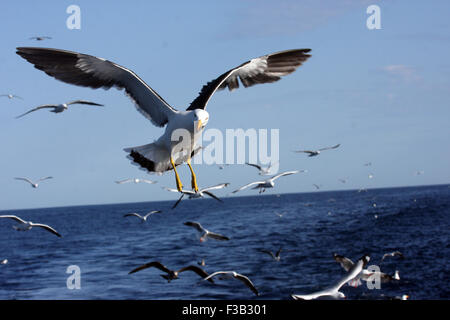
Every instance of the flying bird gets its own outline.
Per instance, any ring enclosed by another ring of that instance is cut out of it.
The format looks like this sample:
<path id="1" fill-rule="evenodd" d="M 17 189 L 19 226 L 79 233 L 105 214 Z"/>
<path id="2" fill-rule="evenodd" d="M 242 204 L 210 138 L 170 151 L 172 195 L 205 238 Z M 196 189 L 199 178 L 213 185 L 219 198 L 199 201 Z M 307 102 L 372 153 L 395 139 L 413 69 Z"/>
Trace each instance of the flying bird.
<path id="1" fill-rule="evenodd" d="M 244 164 L 251 166 L 252 166 L 258 169 L 259 171 L 259 175 L 270 175 L 271 173 L 271 169 L 272 169 L 274 164 L 271 163 L 268 167 L 261 167 L 260 165 L 248 163 L 247 162 Z"/>
<path id="2" fill-rule="evenodd" d="M 281 257 L 280 254 L 282 250 L 281 246 L 278 251 L 274 254 L 273 252 L 268 250 L 262 249 L 260 251 L 269 255 L 275 260 L 278 261 L 280 261 Z"/>
<path id="3" fill-rule="evenodd" d="M 217 271 L 208 276 L 204 279 L 202 280 L 209 280 L 215 276 L 219 275 L 223 275 L 237 279 L 244 283 L 248 288 L 250 288 L 255 295 L 259 296 L 259 292 L 258 291 L 250 279 L 247 277 L 234 271 Z"/>
<path id="4" fill-rule="evenodd" d="M 18 47 L 16 53 L 31 63 L 38 69 L 61 81 L 80 86 L 108 89 L 114 87 L 125 90 L 128 95 L 137 105 L 137 109 L 155 125 L 159 127 L 166 127 L 164 134 L 153 143 L 124 149 L 133 163 L 152 173 L 162 173 L 173 169 L 175 174 L 177 189 L 181 192 L 182 184 L 177 171 L 176 166 L 186 162 L 191 170 L 191 185 L 194 190 L 198 191 L 196 177 L 191 165 L 191 157 L 202 148 L 196 143 L 209 119 L 209 113 L 205 110 L 210 99 L 216 91 L 227 88 L 231 91 L 239 87 L 239 80 L 245 88 L 258 84 L 274 82 L 280 80 L 282 76 L 292 73 L 310 57 L 310 49 L 297 49 L 282 51 L 262 56 L 248 61 L 224 73 L 217 78 L 207 83 L 185 111 L 177 110 L 171 106 L 149 86 L 132 71 L 113 62 L 93 56 L 64 50 L 44 48 Z M 176 136 L 182 132 L 183 136 Z"/>
<path id="5" fill-rule="evenodd" d="M 368 281 L 378 277 L 382 283 L 388 282 L 394 280 L 400 280 L 399 273 L 398 271 L 395 271 L 394 275 L 389 275 L 385 273 L 376 271 L 371 271 L 367 269 L 363 269 L 357 276 L 352 279 L 349 284 L 356 287 L 361 284 L 360 280 Z M 338 262 L 344 270 L 348 272 L 355 265 L 352 260 L 341 255 L 335 253 L 333 256 L 336 262 Z"/>
<path id="6" fill-rule="evenodd" d="M 30 110 L 25 113 L 18 116 L 15 118 L 20 118 L 32 112 L 42 109 L 54 109 L 49 111 L 55 113 L 60 113 L 66 110 L 67 110 L 69 105 L 77 104 L 90 105 L 98 106 L 102 106 L 104 105 L 100 104 L 83 100 L 76 100 L 74 101 L 73 101 L 61 104 L 50 104 L 42 105 Z"/>
<path id="7" fill-rule="evenodd" d="M 283 176 L 285 176 L 295 174 L 301 172 L 297 170 L 298 171 L 287 171 L 274 176 L 266 180 L 262 181 L 258 181 L 252 182 L 239 188 L 239 189 L 233 191 L 232 193 L 236 193 L 249 187 L 253 186 L 252 190 L 253 189 L 260 189 L 259 192 L 260 193 L 264 192 L 266 188 L 273 188 L 275 185 L 275 180 Z"/>
<path id="8" fill-rule="evenodd" d="M 184 223 L 184 225 L 189 226 L 194 228 L 199 232 L 200 236 L 200 241 L 203 242 L 207 240 L 209 238 L 222 241 L 226 241 L 230 240 L 229 238 L 223 235 L 211 232 L 207 229 L 203 228 L 201 224 L 197 222 L 191 222 L 189 221 Z"/>
<path id="9" fill-rule="evenodd" d="M 135 216 L 142 220 L 142 222 L 146 222 L 148 217 L 153 214 L 157 213 L 161 213 L 163 211 L 158 210 L 154 210 L 149 212 L 143 216 L 137 213 L 129 213 L 124 215 L 124 217 Z"/>
<path id="10" fill-rule="evenodd" d="M 346 275 L 333 285 L 323 290 L 309 294 L 302 295 L 292 294 L 292 298 L 296 300 L 310 300 L 314 299 L 323 298 L 342 299 L 346 296 L 340 291 L 339 291 L 341 287 L 356 277 L 360 274 L 364 267 L 370 259 L 370 256 L 365 255 L 358 260 L 356 264 L 353 265 L 348 271 Z"/>
<path id="11" fill-rule="evenodd" d="M 1 94 L 0 97 L 6 97 L 10 99 L 16 98 L 24 100 L 23 99 L 23 98 L 17 95 L 13 94 Z"/>
<path id="12" fill-rule="evenodd" d="M 320 188 L 320 186 L 316 184 L 313 184 L 313 185 L 316 189 L 317 190 L 321 189 Z"/>
<path id="13" fill-rule="evenodd" d="M 171 270 L 164 266 L 164 265 L 157 261 L 153 261 L 138 267 L 129 272 L 129 274 L 132 274 L 139 271 L 149 268 L 154 267 L 162 271 L 167 273 L 167 275 L 161 275 L 164 279 L 168 280 L 168 282 L 175 279 L 179 279 L 179 274 L 186 271 L 192 271 L 194 272 L 204 279 L 209 276 L 209 274 L 201 268 L 193 265 L 188 266 L 181 269 L 177 271 Z M 215 282 L 211 279 L 209 279 L 207 280 L 213 283 Z"/>
<path id="14" fill-rule="evenodd" d="M 6 259 L 4 259 L 0 261 L 0 264 L 3 265 L 4 265 L 8 263 L 8 260 Z"/>
<path id="15" fill-rule="evenodd" d="M 133 182 L 136 184 L 141 183 L 154 184 L 158 182 L 156 181 L 148 180 L 148 179 L 130 178 L 131 179 L 126 179 L 118 181 L 114 181 L 118 184 L 121 184 Z"/>
<path id="16" fill-rule="evenodd" d="M 384 254 L 381 260 L 381 262 L 387 257 L 393 257 L 397 256 L 402 259 L 404 259 L 404 255 L 399 251 L 396 251 L 392 252 Z"/>
<path id="17" fill-rule="evenodd" d="M 52 179 L 54 178 L 50 176 L 48 177 L 40 178 L 40 179 L 35 182 L 34 182 L 27 178 L 21 177 L 17 177 L 13 179 L 29 182 L 28 183 L 34 188 L 38 188 L 40 182 L 45 180 Z"/>
<path id="18" fill-rule="evenodd" d="M 30 37 L 29 40 L 33 40 L 42 41 L 46 39 L 52 39 L 51 37 L 47 36 L 32 36 L 34 37 Z"/>
<path id="19" fill-rule="evenodd" d="M 26 221 L 14 215 L 1 215 L 0 218 L 7 218 L 12 219 L 19 223 L 19 225 L 17 225 L 13 226 L 14 229 L 18 231 L 27 231 L 33 228 L 34 227 L 39 227 L 44 229 L 54 234 L 59 237 L 62 237 L 56 230 L 49 226 L 45 224 L 34 223 L 30 221 Z"/>
<path id="20" fill-rule="evenodd" d="M 187 190 L 183 189 L 180 191 L 176 190 L 178 189 L 167 188 L 163 188 L 171 192 L 177 192 L 181 193 L 181 196 L 173 206 L 172 209 L 174 209 L 181 201 L 186 194 L 190 199 L 201 198 L 207 195 L 211 197 L 220 202 L 224 202 L 222 200 L 213 194 L 210 190 L 214 190 L 221 189 L 226 187 L 230 184 L 228 183 L 223 183 L 217 185 L 200 189 L 198 191 L 192 190 Z"/>
<path id="21" fill-rule="evenodd" d="M 321 152 L 322 151 L 333 149 L 335 149 L 339 147 L 341 145 L 339 144 L 336 145 L 331 147 L 327 147 L 316 150 L 301 150 L 295 151 L 293 152 L 300 153 L 307 153 L 309 157 L 318 156 Z"/>

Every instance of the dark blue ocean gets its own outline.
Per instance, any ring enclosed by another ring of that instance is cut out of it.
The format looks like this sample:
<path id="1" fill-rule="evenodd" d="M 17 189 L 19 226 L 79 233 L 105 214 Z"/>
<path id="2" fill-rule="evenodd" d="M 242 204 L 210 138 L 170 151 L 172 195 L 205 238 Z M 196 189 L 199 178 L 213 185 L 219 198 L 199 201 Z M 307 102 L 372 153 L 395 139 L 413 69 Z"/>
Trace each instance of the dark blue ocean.
<path id="1" fill-rule="evenodd" d="M 381 289 L 368 289 L 366 285 L 355 288 L 346 285 L 342 289 L 348 299 L 386 299 L 407 294 L 413 299 L 449 299 L 450 225 L 450 185 L 384 189 L 373 189 L 366 192 L 346 191 L 225 198 L 223 204 L 212 199 L 184 200 L 172 211 L 173 202 L 159 202 L 5 211 L 0 214 L 14 214 L 31 221 L 49 224 L 62 234 L 62 239 L 37 227 L 24 233 L 13 230 L 14 220 L 0 219 L 0 260 L 8 258 L 8 263 L 0 266 L 0 299 L 290 299 L 290 293 L 303 294 L 319 290 L 338 280 L 346 273 L 332 258 L 333 253 L 345 255 L 354 261 L 367 252 L 371 257 L 369 264 L 379 265 L 383 272 L 391 274 L 398 269 L 400 273 L 400 282 L 381 284 Z M 129 271 L 142 264 L 156 259 L 175 271 L 190 264 L 196 265 L 201 259 L 205 260 L 205 270 L 210 273 L 220 270 L 234 270 L 249 277 L 260 292 L 259 298 L 238 280 L 230 279 L 208 283 L 191 272 L 182 273 L 180 278 L 169 283 L 159 275 L 163 272 L 153 268 L 129 275 Z M 198 221 L 209 230 L 229 236 L 230 241 L 200 241 L 194 229 L 182 224 L 186 221 Z M 66 282 L 70 274 L 65 272 L 70 264 L 80 267 L 80 289 L 68 289 Z M 135 212 L 144 213 L 151 210 L 163 210 L 162 214 L 151 215 L 145 224 L 133 217 L 123 218 L 124 213 Z M 388 258 L 380 264 L 381 255 L 394 250 L 402 251 L 406 259 Z M 279 262 L 258 250 L 265 249 L 275 251 L 280 247 L 284 248 Z"/>

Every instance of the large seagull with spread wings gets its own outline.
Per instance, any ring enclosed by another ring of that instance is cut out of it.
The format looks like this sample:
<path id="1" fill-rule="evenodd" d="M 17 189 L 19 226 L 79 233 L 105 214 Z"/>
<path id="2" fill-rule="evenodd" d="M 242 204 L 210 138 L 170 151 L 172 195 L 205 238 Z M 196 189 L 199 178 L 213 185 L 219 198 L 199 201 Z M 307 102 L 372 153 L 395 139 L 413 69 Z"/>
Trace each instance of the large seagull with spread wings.
<path id="1" fill-rule="evenodd" d="M 32 47 L 18 47 L 16 53 L 31 63 L 38 69 L 61 81 L 80 86 L 109 89 L 113 87 L 125 90 L 127 94 L 135 103 L 138 110 L 155 125 L 161 127 L 166 126 L 164 134 L 154 142 L 149 144 L 125 149 L 133 163 L 137 165 L 151 173 L 162 173 L 173 169 L 175 173 L 177 189 L 181 192 L 182 184 L 175 166 L 186 162 L 190 169 L 192 178 L 191 183 L 193 190 L 198 191 L 196 177 L 191 165 L 191 157 L 202 148 L 195 143 L 210 118 L 206 108 L 207 104 L 214 93 L 218 90 L 228 88 L 230 91 L 239 87 L 239 80 L 245 88 L 256 84 L 269 83 L 280 80 L 282 76 L 292 73 L 310 57 L 310 49 L 298 49 L 288 50 L 266 55 L 250 60 L 224 73 L 217 78 L 207 83 L 201 90 L 199 95 L 189 106 L 185 111 L 177 110 L 171 106 L 148 85 L 132 71 L 111 61 L 86 54 L 56 49 Z"/>

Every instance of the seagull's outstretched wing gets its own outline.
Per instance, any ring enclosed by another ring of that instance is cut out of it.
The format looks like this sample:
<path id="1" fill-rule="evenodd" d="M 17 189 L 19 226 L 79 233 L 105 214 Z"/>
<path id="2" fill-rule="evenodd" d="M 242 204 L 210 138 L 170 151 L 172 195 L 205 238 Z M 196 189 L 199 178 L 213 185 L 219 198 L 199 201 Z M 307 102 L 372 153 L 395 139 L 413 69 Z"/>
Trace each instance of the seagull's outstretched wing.
<path id="1" fill-rule="evenodd" d="M 157 183 L 157 181 L 154 181 L 146 179 L 139 179 L 139 181 L 144 183 L 153 184 Z"/>
<path id="2" fill-rule="evenodd" d="M 209 232 L 207 233 L 207 237 L 218 240 L 225 241 L 231 240 L 229 238 L 223 235 L 217 233 Z"/>
<path id="3" fill-rule="evenodd" d="M 354 265 L 353 261 L 341 255 L 335 253 L 333 256 L 336 262 L 340 263 L 341 267 L 348 272 Z"/>
<path id="4" fill-rule="evenodd" d="M 141 219 L 143 219 L 143 218 L 140 214 L 136 213 L 128 213 L 123 216 L 124 217 L 135 216 Z"/>
<path id="5" fill-rule="evenodd" d="M 306 153 L 311 154 L 315 153 L 315 151 L 307 150 L 297 150 L 293 152 L 300 153 Z"/>
<path id="6" fill-rule="evenodd" d="M 262 170 L 262 167 L 256 164 L 247 163 L 247 162 L 244 164 L 255 167 L 256 168 L 260 171 Z"/>
<path id="7" fill-rule="evenodd" d="M 257 181 L 250 183 L 241 187 L 238 189 L 233 191 L 232 193 L 236 193 L 242 190 L 246 189 L 251 186 L 259 184 L 263 184 L 265 182 L 263 181 Z"/>
<path id="8" fill-rule="evenodd" d="M 74 101 L 73 101 L 66 103 L 67 105 L 78 104 L 88 105 L 99 106 L 105 106 L 102 104 L 100 104 L 84 100 L 76 100 Z"/>
<path id="9" fill-rule="evenodd" d="M 336 145 L 331 147 L 327 147 L 319 149 L 319 151 L 329 150 L 331 149 L 335 149 L 339 147 L 341 145 L 339 144 Z"/>
<path id="10" fill-rule="evenodd" d="M 202 192 L 208 191 L 211 190 L 221 189 L 226 187 L 230 184 L 228 183 L 221 183 L 223 184 L 219 184 L 214 186 L 207 187 L 200 190 Z"/>
<path id="11" fill-rule="evenodd" d="M 259 292 L 258 291 L 252 282 L 249 278 L 241 274 L 236 274 L 235 278 L 243 282 L 246 286 L 250 288 L 255 295 L 259 296 Z"/>
<path id="12" fill-rule="evenodd" d="M 259 250 L 263 253 L 265 253 L 269 255 L 273 258 L 276 259 L 276 258 L 275 254 L 271 251 L 263 249 Z"/>
<path id="13" fill-rule="evenodd" d="M 44 229 L 54 234 L 59 237 L 62 237 L 56 230 L 49 226 L 48 225 L 36 223 L 31 223 L 32 227 L 39 227 Z"/>
<path id="14" fill-rule="evenodd" d="M 125 180 L 114 181 L 118 184 L 122 184 L 130 182 L 134 180 L 135 179 L 123 179 Z"/>
<path id="15" fill-rule="evenodd" d="M 21 177 L 16 177 L 13 179 L 18 180 L 19 180 L 27 182 L 33 185 L 34 184 L 30 179 Z"/>
<path id="16" fill-rule="evenodd" d="M 177 111 L 172 107 L 149 86 L 132 71 L 126 68 L 104 59 L 89 55 L 63 50 L 47 48 L 25 47 L 18 47 L 16 53 L 29 62 L 33 64 L 36 68 L 61 81 L 75 85 L 88 87 L 96 89 L 99 88 L 109 89 L 113 87 L 120 89 L 124 88 L 126 92 L 136 104 L 138 110 L 155 125 L 161 127 L 167 123 L 169 116 Z"/>
<path id="17" fill-rule="evenodd" d="M 304 62 L 310 57 L 310 49 L 293 49 L 279 52 L 259 57 L 246 62 L 237 67 L 226 72 L 214 80 L 207 83 L 201 90 L 199 95 L 190 105 L 186 110 L 202 109 L 206 109 L 207 104 L 212 95 L 218 90 L 227 88 L 231 91 L 239 87 L 239 79 L 245 88 L 258 84 L 275 82 L 281 79 L 281 77 L 289 74 L 293 72 Z"/>
<path id="18" fill-rule="evenodd" d="M 268 180 L 270 180 L 273 181 L 283 176 L 285 176 L 295 174 L 299 172 L 298 170 L 294 171 L 287 171 L 274 176 Z"/>
<path id="19" fill-rule="evenodd" d="M 53 178 L 52 176 L 47 176 L 49 177 L 44 177 L 39 179 L 39 180 L 36 181 L 39 182 L 50 179 L 54 179 Z"/>
<path id="20" fill-rule="evenodd" d="M 190 265 L 179 270 L 178 273 L 180 273 L 186 271 L 192 271 L 194 272 L 204 279 L 208 277 L 209 275 L 208 273 L 201 268 L 193 265 Z M 209 278 L 208 281 L 211 281 L 209 282 L 214 283 L 213 279 Z"/>
<path id="21" fill-rule="evenodd" d="M 146 218 L 147 218 L 151 215 L 156 213 L 160 213 L 163 211 L 158 210 L 154 210 L 149 212 L 143 217 Z"/>
<path id="22" fill-rule="evenodd" d="M 15 220 L 17 222 L 21 223 L 25 223 L 27 222 L 17 216 L 13 215 L 1 215 L 0 218 L 9 218 Z"/>
<path id="23" fill-rule="evenodd" d="M 154 267 L 159 269 L 160 270 L 169 274 L 172 272 L 158 261 L 154 261 L 140 266 L 136 268 L 129 272 L 129 274 L 130 274 L 149 268 Z"/>
<path id="24" fill-rule="evenodd" d="M 185 222 L 184 225 L 189 226 L 194 228 L 198 231 L 201 232 L 205 232 L 205 230 L 200 223 L 196 222 L 195 222 L 187 221 L 189 222 Z"/>
<path id="25" fill-rule="evenodd" d="M 216 196 L 212 193 L 208 191 L 203 191 L 203 193 L 205 193 L 207 195 L 220 202 L 223 202 L 223 200 L 222 200 Z"/>
<path id="26" fill-rule="evenodd" d="M 55 105 L 50 104 L 48 105 L 42 105 L 28 111 L 27 112 L 20 115 L 16 117 L 16 119 L 20 118 L 32 112 L 45 108 L 55 108 Z"/>

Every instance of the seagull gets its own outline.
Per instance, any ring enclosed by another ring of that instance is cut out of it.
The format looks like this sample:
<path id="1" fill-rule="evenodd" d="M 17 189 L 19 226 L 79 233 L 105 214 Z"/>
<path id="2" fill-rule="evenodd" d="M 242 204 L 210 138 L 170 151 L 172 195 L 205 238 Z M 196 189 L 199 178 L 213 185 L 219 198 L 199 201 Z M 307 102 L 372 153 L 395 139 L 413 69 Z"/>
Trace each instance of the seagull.
<path id="1" fill-rule="evenodd" d="M 67 110 L 69 105 L 77 104 L 90 105 L 99 106 L 103 106 L 102 104 L 98 104 L 96 103 L 83 100 L 76 100 L 74 101 L 73 101 L 61 104 L 50 104 L 42 105 L 30 110 L 23 114 L 16 117 L 16 118 L 20 118 L 30 113 L 41 109 L 47 108 L 54 109 L 49 111 L 55 113 L 60 113 L 66 110 Z"/>
<path id="2" fill-rule="evenodd" d="M 63 50 L 46 48 L 26 47 L 18 47 L 16 53 L 31 63 L 38 69 L 61 81 L 80 86 L 108 89 L 114 87 L 125 90 L 128 95 L 137 105 L 137 109 L 155 125 L 159 127 L 166 127 L 164 134 L 153 143 L 124 149 L 133 163 L 152 173 L 162 173 L 173 169 L 175 174 L 177 188 L 181 193 L 182 185 L 176 166 L 186 162 L 191 170 L 191 185 L 194 190 L 198 191 L 196 177 L 191 165 L 191 157 L 202 148 L 196 143 L 209 119 L 209 113 L 205 110 L 210 99 L 216 91 L 227 88 L 231 91 L 239 87 L 239 80 L 245 88 L 253 85 L 278 81 L 281 77 L 292 73 L 309 58 L 311 49 L 296 49 L 277 52 L 252 59 L 226 72 L 203 86 L 197 98 L 189 105 L 185 111 L 177 110 L 171 106 L 149 86 L 132 71 L 108 60 L 85 54 Z M 241 117 L 238 112 L 235 117 Z M 182 131 L 184 135 L 180 136 Z"/>
<path id="3" fill-rule="evenodd" d="M 161 213 L 163 211 L 158 210 L 154 210 L 149 212 L 143 216 L 137 213 L 129 213 L 124 215 L 124 217 L 133 216 L 135 216 L 142 220 L 142 222 L 146 222 L 148 217 L 153 214 L 157 213 Z"/>
<path id="4" fill-rule="evenodd" d="M 320 186 L 316 184 L 313 184 L 313 185 L 318 191 L 320 188 Z"/>
<path id="5" fill-rule="evenodd" d="M 321 152 L 322 151 L 333 149 L 335 149 L 339 147 L 341 145 L 339 144 L 336 145 L 331 147 L 327 147 L 316 150 L 301 150 L 295 151 L 293 152 L 300 153 L 307 153 L 309 157 L 318 156 Z"/>
<path id="6" fill-rule="evenodd" d="M 10 99 L 17 98 L 24 100 L 23 99 L 23 98 L 14 94 L 1 94 L 0 97 L 6 97 Z"/>
<path id="7" fill-rule="evenodd" d="M 280 254 L 282 250 L 281 246 L 278 251 L 274 254 L 273 252 L 268 250 L 262 249 L 260 251 L 269 255 L 275 260 L 278 261 L 280 261 Z"/>
<path id="8" fill-rule="evenodd" d="M 197 264 L 201 266 L 205 266 L 206 264 L 204 259 L 202 259 L 202 260 L 197 262 Z"/>
<path id="9" fill-rule="evenodd" d="M 400 280 L 399 273 L 398 271 L 395 271 L 394 275 L 389 275 L 382 272 L 374 272 L 367 269 L 363 269 L 359 274 L 350 281 L 350 285 L 357 287 L 357 286 L 361 284 L 360 279 L 367 281 L 372 279 L 375 277 L 379 277 L 382 283 L 388 282 L 394 280 Z M 339 263 L 344 270 L 349 271 L 354 265 L 353 261 L 341 255 L 335 253 L 334 256 L 335 261 Z"/>
<path id="10" fill-rule="evenodd" d="M 332 286 L 320 291 L 314 293 L 303 295 L 291 294 L 292 298 L 296 300 L 309 300 L 316 299 L 322 297 L 337 299 L 345 298 L 345 294 L 339 291 L 342 286 L 356 277 L 360 274 L 364 267 L 370 259 L 370 257 L 366 255 L 359 259 L 357 263 L 355 264 L 349 269 L 347 274 Z"/>
<path id="11" fill-rule="evenodd" d="M 134 184 L 143 183 L 154 184 L 158 182 L 156 181 L 149 180 L 147 179 L 131 178 L 129 179 L 122 180 L 118 181 L 114 181 L 118 184 L 122 184 L 132 182 L 136 183 Z"/>
<path id="12" fill-rule="evenodd" d="M 274 176 L 266 180 L 262 181 L 258 181 L 252 182 L 239 188 L 239 189 L 233 191 L 232 193 L 236 193 L 249 187 L 254 186 L 252 189 L 260 189 L 259 192 L 260 193 L 264 192 L 266 188 L 273 188 L 275 184 L 274 181 L 280 177 L 298 173 L 301 171 L 296 170 L 298 171 L 287 171 Z"/>
<path id="13" fill-rule="evenodd" d="M 424 174 L 424 171 L 417 171 L 416 170 L 415 175 L 420 175 Z"/>
<path id="14" fill-rule="evenodd" d="M 365 166 L 370 166 L 373 164 L 370 162 L 368 162 L 363 165 Z"/>
<path id="15" fill-rule="evenodd" d="M 213 273 L 202 280 L 209 280 L 215 276 L 218 275 L 225 275 L 229 277 L 232 277 L 241 281 L 248 287 L 250 288 L 255 295 L 259 296 L 258 290 L 256 288 L 249 278 L 241 274 L 237 273 L 234 271 L 218 271 Z"/>
<path id="16" fill-rule="evenodd" d="M 203 242 L 207 240 L 209 238 L 217 240 L 225 241 L 230 240 L 229 238 L 220 234 L 214 233 L 204 228 L 203 228 L 201 224 L 197 222 L 191 222 L 189 221 L 184 223 L 184 225 L 192 227 L 196 229 L 200 234 L 200 241 Z"/>
<path id="17" fill-rule="evenodd" d="M 404 259 L 404 255 L 399 251 L 395 251 L 393 252 L 392 252 L 384 254 L 381 260 L 381 262 L 387 257 L 393 257 L 397 256 L 401 258 L 402 259 Z"/>
<path id="18" fill-rule="evenodd" d="M 8 263 L 8 260 L 6 259 L 4 259 L 0 261 L 0 264 L 3 265 L 4 265 Z"/>
<path id="19" fill-rule="evenodd" d="M 258 169 L 259 171 L 259 175 L 270 175 L 271 170 L 273 166 L 272 162 L 268 167 L 262 167 L 256 164 L 246 163 L 247 165 L 252 166 Z"/>
<path id="20" fill-rule="evenodd" d="M 51 37 L 47 36 L 32 36 L 34 37 L 30 37 L 29 40 L 34 40 L 41 41 L 47 39 L 52 39 Z"/>
<path id="21" fill-rule="evenodd" d="M 19 180 L 25 181 L 29 183 L 33 188 L 38 188 L 40 182 L 46 180 L 54 178 L 50 176 L 49 177 L 45 177 L 40 179 L 35 182 L 34 182 L 27 178 L 19 177 L 14 178 L 14 179 Z"/>
<path id="22" fill-rule="evenodd" d="M 275 212 L 273 213 L 275 214 L 279 217 L 282 218 L 283 217 L 285 213 L 281 213 Z"/>
<path id="23" fill-rule="evenodd" d="M 347 179 L 337 179 L 342 183 L 346 183 L 347 181 Z"/>
<path id="24" fill-rule="evenodd" d="M 59 237 L 62 237 L 56 230 L 51 227 L 47 225 L 43 224 L 34 223 L 30 221 L 26 221 L 14 215 L 1 215 L 0 218 L 9 218 L 15 220 L 15 221 L 20 223 L 19 225 L 15 226 L 13 226 L 14 229 L 18 231 L 27 231 L 31 229 L 33 228 L 31 227 L 40 227 L 54 234 Z"/>
<path id="25" fill-rule="evenodd" d="M 182 193 L 182 194 L 172 208 L 173 209 L 179 204 L 185 195 L 188 195 L 189 199 L 201 198 L 207 195 L 219 201 L 219 202 L 223 202 L 223 201 L 212 193 L 209 191 L 212 190 L 221 189 L 226 187 L 230 184 L 228 183 L 223 183 L 217 185 L 200 189 L 198 191 L 192 190 L 187 190 L 183 189 L 180 191 L 176 190 L 178 189 L 167 188 L 163 188 L 171 192 L 178 192 Z"/>
<path id="26" fill-rule="evenodd" d="M 372 179 L 374 177 L 373 174 L 369 174 L 368 177 L 370 179 Z"/>
<path id="27" fill-rule="evenodd" d="M 174 271 L 169 269 L 159 262 L 157 261 L 153 261 L 138 267 L 129 272 L 129 274 L 132 274 L 139 271 L 149 268 L 154 267 L 162 271 L 167 273 L 167 275 L 162 275 L 160 276 L 169 281 L 179 278 L 179 274 L 185 271 L 192 271 L 199 275 L 201 277 L 205 279 L 210 275 L 201 268 L 193 265 L 191 265 L 183 268 L 177 271 Z M 211 279 L 209 279 L 207 280 L 213 283 L 215 282 Z"/>

